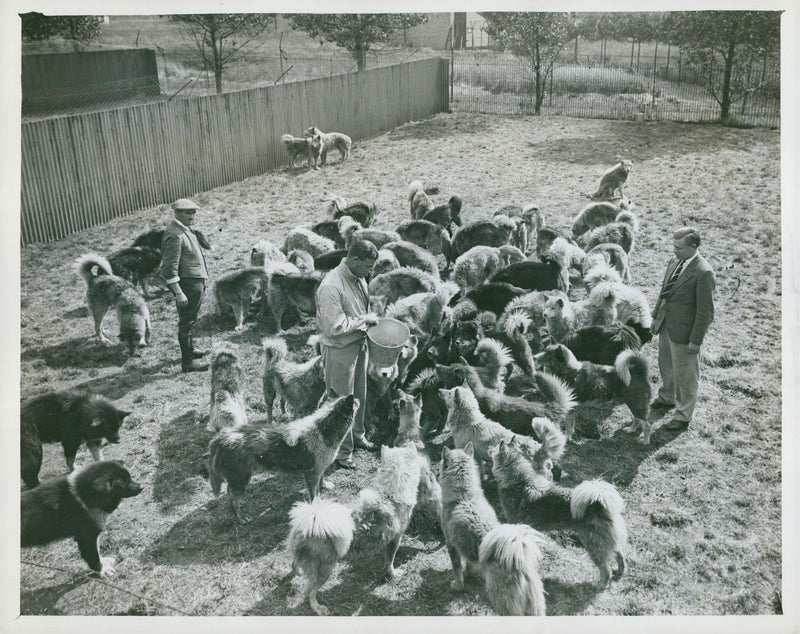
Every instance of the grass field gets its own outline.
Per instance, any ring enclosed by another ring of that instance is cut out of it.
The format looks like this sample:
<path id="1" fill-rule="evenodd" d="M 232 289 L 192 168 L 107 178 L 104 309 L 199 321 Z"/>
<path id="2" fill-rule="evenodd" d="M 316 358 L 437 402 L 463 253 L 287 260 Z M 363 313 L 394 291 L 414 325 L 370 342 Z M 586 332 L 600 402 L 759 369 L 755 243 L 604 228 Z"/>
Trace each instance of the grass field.
<path id="1" fill-rule="evenodd" d="M 596 570 L 570 533 L 551 534 L 541 567 L 549 615 L 762 615 L 782 612 L 781 539 L 781 292 L 780 147 L 778 131 L 666 123 L 444 114 L 354 145 L 350 161 L 312 172 L 301 169 L 270 173 L 192 196 L 202 207 L 196 222 L 216 247 L 207 257 L 213 279 L 247 265 L 251 245 L 262 236 L 279 244 L 290 227 L 322 219 L 326 200 L 337 193 L 350 201 L 375 201 L 381 210 L 376 227 L 392 228 L 409 217 L 405 184 L 418 177 L 440 189 L 436 201 L 460 194 L 466 219 L 484 218 L 503 203 L 539 202 L 549 225 L 568 229 L 602 172 L 620 156 L 635 161 L 625 192 L 636 203 L 642 224 L 632 256 L 633 280 L 653 305 L 670 252 L 672 230 L 686 223 L 698 226 L 704 240 L 701 251 L 717 272 L 716 317 L 701 353 L 703 379 L 695 419 L 687 433 L 656 432 L 646 448 L 620 429 L 630 416 L 624 405 L 596 408 L 597 418 L 582 421 L 583 444 L 570 444 L 563 462 L 569 486 L 599 476 L 617 485 L 625 501 L 629 538 L 628 573 L 602 593 L 595 588 Z M 234 523 L 224 495 L 216 502 L 197 467 L 207 445 L 209 376 L 179 373 L 174 306 L 165 293 L 148 302 L 153 319 L 153 341 L 140 358 L 128 360 L 119 348 L 103 349 L 92 336 L 83 283 L 70 265 L 83 252 L 111 253 L 149 227 L 166 223 L 171 216 L 166 205 L 138 212 L 54 244 L 24 248 L 21 255 L 21 390 L 23 399 L 49 389 L 85 387 L 114 399 L 133 412 L 107 457 L 122 459 L 146 489 L 140 496 L 123 502 L 100 539 L 102 553 L 116 558 L 118 575 L 107 584 L 88 579 L 74 543 L 64 542 L 21 552 L 20 611 L 27 615 L 311 615 L 308 604 L 300 604 L 301 581 L 292 577 L 285 545 L 288 509 L 304 495 L 299 475 L 272 472 L 253 478 L 243 508 L 256 518 L 246 526 Z M 462 594 L 450 591 L 451 566 L 436 521 L 415 521 L 402 543 L 397 560 L 406 574 L 391 585 L 379 580 L 372 553 L 355 552 L 322 590 L 320 598 L 337 615 L 491 615 L 479 582 L 472 578 Z M 247 376 L 246 399 L 250 420 L 264 420 L 259 341 L 269 331 L 253 320 L 234 334 L 232 315 L 217 316 L 207 292 L 198 326 L 199 343 L 208 348 L 217 340 L 235 343 Z M 378 465 L 374 454 L 356 452 L 357 472 L 334 471 L 332 498 L 350 503 Z M 62 476 L 65 469 L 60 447 L 46 446 L 42 478 Z M 302 344 L 313 329 L 311 323 L 295 325 L 286 335 L 297 360 L 310 354 Z M 645 347 L 657 383 L 655 345 Z M 77 464 L 86 464 L 91 455 L 82 448 Z M 114 317 L 109 315 L 108 330 L 117 332 Z"/>

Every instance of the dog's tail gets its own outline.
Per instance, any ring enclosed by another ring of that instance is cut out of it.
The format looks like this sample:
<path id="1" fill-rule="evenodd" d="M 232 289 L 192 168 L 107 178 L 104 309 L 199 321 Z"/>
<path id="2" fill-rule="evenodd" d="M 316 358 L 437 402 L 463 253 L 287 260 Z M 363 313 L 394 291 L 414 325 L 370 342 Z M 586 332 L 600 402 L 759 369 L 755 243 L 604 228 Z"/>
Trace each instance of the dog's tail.
<path id="1" fill-rule="evenodd" d="M 90 288 L 96 278 L 104 275 L 109 276 L 113 275 L 113 271 L 111 266 L 107 259 L 96 254 L 87 254 L 78 258 L 75 262 L 75 268 L 85 281 Z"/>
<path id="2" fill-rule="evenodd" d="M 546 403 L 552 414 L 552 418 L 557 422 L 561 423 L 565 420 L 568 413 L 573 410 L 577 403 L 575 392 L 563 379 L 548 372 L 544 371 L 537 371 L 534 375 L 534 379 L 540 395 L 537 399 Z"/>
<path id="3" fill-rule="evenodd" d="M 332 551 L 340 559 L 346 555 L 352 542 L 355 529 L 354 523 L 349 509 L 342 504 L 316 497 L 311 503 L 302 501 L 295 503 L 290 511 L 290 529 L 288 541 L 290 551 L 295 558 L 313 557 L 321 550 Z"/>
<path id="4" fill-rule="evenodd" d="M 267 337 L 262 340 L 262 346 L 265 356 L 265 363 L 264 370 L 265 374 L 270 371 L 276 364 L 281 362 L 287 358 L 288 350 L 285 340 L 279 337 Z"/>
<path id="5" fill-rule="evenodd" d="M 615 361 L 615 370 L 617 375 L 624 385 L 628 386 L 634 379 L 647 382 L 649 379 L 649 365 L 645 357 L 640 351 L 627 349 L 620 352 Z"/>
<path id="6" fill-rule="evenodd" d="M 424 192 L 424 186 L 421 181 L 415 180 L 410 183 L 408 189 L 408 199 L 410 203 L 418 192 Z"/>
<path id="7" fill-rule="evenodd" d="M 510 349 L 497 340 L 489 337 L 485 337 L 479 341 L 475 349 L 475 354 L 490 362 L 486 365 L 496 365 L 501 368 L 509 366 L 514 361 Z"/>
<path id="8" fill-rule="evenodd" d="M 541 447 L 537 453 L 541 459 L 548 459 L 557 462 L 563 454 L 565 449 L 566 439 L 561 429 L 549 419 L 545 417 L 536 417 L 532 419 L 532 427 L 534 435 L 541 444 Z"/>
<path id="9" fill-rule="evenodd" d="M 570 508 L 573 519 L 581 523 L 584 529 L 580 531 L 582 544 L 592 556 L 596 563 L 606 561 L 615 553 L 618 566 L 615 576 L 621 575 L 625 570 L 624 548 L 627 541 L 627 528 L 622 514 L 624 510 L 624 502 L 614 486 L 602 480 L 596 479 L 583 482 L 572 490 Z M 598 564 L 602 572 L 605 568 Z"/>
<path id="10" fill-rule="evenodd" d="M 215 497 L 219 496 L 222 482 L 224 481 L 224 477 L 221 472 L 220 465 L 220 457 L 223 450 L 222 443 L 222 431 L 212 438 L 209 444 L 208 459 L 208 476 L 212 491 Z"/>
<path id="11" fill-rule="evenodd" d="M 284 144 L 288 144 L 292 142 L 294 138 L 293 135 L 289 134 L 286 134 L 282 135 L 281 140 Z"/>
<path id="12" fill-rule="evenodd" d="M 346 208 L 346 204 L 345 200 L 340 196 L 334 196 L 329 202 L 327 209 L 327 213 L 331 218 L 335 219 L 337 218 L 336 213 L 340 212 Z"/>
<path id="13" fill-rule="evenodd" d="M 459 290 L 459 286 L 454 282 L 447 281 L 442 283 L 437 287 L 435 292 L 437 300 L 444 307 L 448 306 L 450 301 L 456 294 Z"/>
<path id="14" fill-rule="evenodd" d="M 479 552 L 479 560 L 485 579 L 485 585 L 490 604 L 497 614 L 515 616 L 545 616 L 545 601 L 543 588 L 538 569 L 541 552 L 539 547 L 540 535 L 531 527 L 521 524 L 502 524 L 487 533 L 481 542 Z"/>
<path id="15" fill-rule="evenodd" d="M 639 222 L 638 218 L 632 211 L 624 210 L 619 213 L 616 217 L 615 222 L 628 224 L 632 228 L 634 232 L 637 232 L 639 228 Z"/>
<path id="16" fill-rule="evenodd" d="M 217 432 L 227 427 L 235 427 L 243 425 L 247 423 L 247 417 L 246 412 L 243 406 L 243 399 L 241 394 L 233 395 L 225 391 L 219 391 L 212 394 L 212 398 L 208 425 L 207 426 L 207 431 Z"/>

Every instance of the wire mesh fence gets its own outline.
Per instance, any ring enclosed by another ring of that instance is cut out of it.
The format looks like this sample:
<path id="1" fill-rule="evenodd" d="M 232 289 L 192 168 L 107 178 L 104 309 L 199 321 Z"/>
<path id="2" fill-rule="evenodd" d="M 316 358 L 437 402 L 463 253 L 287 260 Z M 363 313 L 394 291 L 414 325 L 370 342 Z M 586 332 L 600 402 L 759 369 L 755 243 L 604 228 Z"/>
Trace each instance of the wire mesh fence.
<path id="1" fill-rule="evenodd" d="M 648 64 L 639 60 L 634 67 L 627 64 L 623 67 L 597 64 L 557 63 L 550 74 L 541 78 L 544 88 L 539 114 L 604 118 L 691 121 L 711 121 L 720 119 L 722 87 L 726 70 L 722 67 L 699 67 L 668 59 Z M 452 111 L 528 115 L 536 113 L 534 72 L 526 61 L 508 56 L 465 55 L 455 57 L 452 70 Z M 730 121 L 740 124 L 773 127 L 780 126 L 780 70 L 763 62 L 734 67 L 731 76 Z"/>

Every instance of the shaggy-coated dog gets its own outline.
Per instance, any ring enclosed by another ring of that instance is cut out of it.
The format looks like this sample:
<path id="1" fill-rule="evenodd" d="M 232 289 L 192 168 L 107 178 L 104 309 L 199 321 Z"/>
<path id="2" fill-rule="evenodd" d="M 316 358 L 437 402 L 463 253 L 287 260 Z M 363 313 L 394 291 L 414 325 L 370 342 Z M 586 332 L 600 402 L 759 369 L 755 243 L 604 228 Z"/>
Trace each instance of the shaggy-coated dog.
<path id="1" fill-rule="evenodd" d="M 243 321 L 249 310 L 251 304 L 264 295 L 268 279 L 268 274 L 265 268 L 253 267 L 228 274 L 220 278 L 215 282 L 213 291 L 218 315 L 222 314 L 225 307 L 231 308 L 235 318 L 235 332 L 243 329 Z"/>
<path id="2" fill-rule="evenodd" d="M 139 284 L 144 294 L 148 293 L 145 282 L 159 267 L 161 260 L 161 251 L 150 247 L 127 247 L 110 254 L 107 258 L 114 274 L 127 280 L 135 286 Z"/>
<path id="3" fill-rule="evenodd" d="M 414 220 L 403 223 L 395 228 L 403 240 L 413 243 L 427 250 L 434 255 L 442 254 L 446 260 L 447 266 L 454 259 L 451 254 L 451 250 L 450 235 L 447 230 L 435 223 L 425 220 Z"/>
<path id="4" fill-rule="evenodd" d="M 280 399 L 281 412 L 285 414 L 287 403 L 295 416 L 305 416 L 311 414 L 316 408 L 324 394 L 325 385 L 322 358 L 318 353 L 303 363 L 295 363 L 288 359 L 288 349 L 285 341 L 278 337 L 268 337 L 261 340 L 264 353 L 263 390 L 265 403 L 267 408 L 267 420 L 270 425 L 273 421 L 273 405 L 276 397 Z M 318 338 L 313 335 L 309 340 L 308 344 L 314 347 Z"/>
<path id="5" fill-rule="evenodd" d="M 254 245 L 251 250 L 250 257 L 250 267 L 268 267 L 280 263 L 287 263 L 286 255 L 275 245 L 271 242 L 265 239 L 260 239 Z"/>
<path id="6" fill-rule="evenodd" d="M 324 471 L 333 463 L 345 435 L 352 425 L 353 415 L 359 405 L 359 400 L 352 395 L 327 401 L 319 410 L 308 416 L 284 424 L 274 425 L 263 422 L 252 423 L 239 427 L 231 427 L 221 430 L 209 443 L 209 478 L 214 496 L 219 495 L 222 482 L 227 482 L 230 506 L 238 521 L 244 521 L 241 511 L 241 499 L 254 472 L 274 468 L 303 471 L 309 501 L 316 497 Z"/>
<path id="7" fill-rule="evenodd" d="M 632 423 L 624 430 L 630 432 L 643 431 L 639 443 L 648 444 L 650 440 L 651 426 L 647 419 L 652 398 L 652 386 L 649 379 L 649 365 L 641 351 L 625 350 L 618 355 L 613 366 L 578 361 L 572 351 L 563 344 L 552 344 L 534 357 L 537 363 L 551 372 L 564 378 L 574 389 L 578 400 L 583 401 L 595 399 L 609 400 L 614 397 L 620 398 L 628 407 L 633 416 Z"/>
<path id="8" fill-rule="evenodd" d="M 408 198 L 410 205 L 411 216 L 416 220 L 421 219 L 429 211 L 435 207 L 432 201 L 424 190 L 424 184 L 420 181 L 412 181 L 408 187 Z"/>
<path id="9" fill-rule="evenodd" d="M 326 272 L 331 270 L 340 264 L 343 259 L 347 256 L 348 249 L 341 248 L 324 253 L 314 258 L 314 270 L 320 272 Z"/>
<path id="10" fill-rule="evenodd" d="M 453 235 L 451 242 L 452 260 L 465 253 L 475 246 L 481 245 L 497 247 L 509 243 L 511 235 L 507 227 L 502 227 L 489 220 L 481 220 L 471 222 L 459 228 Z"/>
<path id="11" fill-rule="evenodd" d="M 444 283 L 432 292 L 416 293 L 400 299 L 388 306 L 385 312 L 385 316 L 400 320 L 408 325 L 411 333 L 426 341 L 439 332 L 443 316 L 446 314 L 448 303 L 455 291 L 454 285 L 450 283 Z"/>
<path id="12" fill-rule="evenodd" d="M 633 249 L 636 231 L 632 223 L 628 221 L 619 221 L 598 227 L 581 236 L 578 241 L 584 250 L 588 252 L 598 245 L 605 243 L 614 243 L 620 245 L 625 252 L 629 256 Z M 621 212 L 620 217 L 624 214 L 628 214 L 630 212 Z"/>
<path id="13" fill-rule="evenodd" d="M 298 158 L 306 158 L 310 168 L 314 159 L 319 153 L 320 139 L 311 136 L 301 137 L 295 137 L 290 134 L 283 134 L 281 140 L 286 148 L 290 158 L 290 164 L 293 169 L 297 166 L 296 162 Z M 315 163 L 315 169 L 317 168 Z"/>
<path id="14" fill-rule="evenodd" d="M 625 559 L 623 553 L 627 540 L 627 530 L 622 514 L 625 504 L 614 486 L 600 479 L 585 481 L 572 489 L 555 484 L 548 472 L 537 472 L 524 454 L 527 450 L 513 440 L 503 441 L 492 450 L 493 465 L 492 470 L 498 485 L 500 501 L 506 520 L 513 522 L 524 522 L 540 530 L 574 530 L 600 572 L 600 587 L 605 588 L 611 578 L 618 579 L 625 571 Z M 611 569 L 616 560 L 617 570 Z"/>
<path id="15" fill-rule="evenodd" d="M 322 279 L 321 273 L 317 272 L 309 274 L 287 274 L 275 271 L 270 278 L 268 286 L 267 304 L 272 314 L 277 332 L 282 332 L 282 320 L 284 313 L 288 307 L 294 307 L 307 314 L 314 314 L 316 310 L 316 292 Z"/>
<path id="16" fill-rule="evenodd" d="M 437 206 L 425 212 L 421 219 L 429 221 L 439 225 L 451 232 L 453 224 L 458 227 L 462 226 L 461 211 L 462 201 L 459 196 L 453 195 L 446 204 Z"/>
<path id="17" fill-rule="evenodd" d="M 501 316 L 508 305 L 512 300 L 528 293 L 526 290 L 504 282 L 489 282 L 479 285 L 471 289 L 461 297 L 458 293 L 451 301 L 451 305 L 457 301 L 467 300 L 473 302 L 479 312 L 490 311 L 499 317 Z"/>
<path id="18" fill-rule="evenodd" d="M 620 197 L 624 198 L 623 187 L 632 168 L 632 161 L 628 160 L 623 160 L 605 172 L 602 177 L 597 191 L 590 196 L 593 200 L 608 200 L 613 198 L 616 190 L 619 190 Z"/>
<path id="19" fill-rule="evenodd" d="M 366 203 L 358 202 L 347 205 L 344 199 L 339 196 L 335 196 L 329 203 L 329 212 L 335 221 L 345 216 L 351 217 L 363 227 L 368 228 L 377 217 L 378 209 L 375 203 Z"/>
<path id="20" fill-rule="evenodd" d="M 411 242 L 404 240 L 400 240 L 387 243 L 381 248 L 392 252 L 395 256 L 400 266 L 409 266 L 418 268 L 437 277 L 439 276 L 439 268 L 435 257 L 430 251 Z"/>
<path id="21" fill-rule="evenodd" d="M 560 290 L 566 292 L 568 288 L 568 279 L 565 270 L 555 257 L 544 254 L 541 263 L 529 260 L 512 264 L 496 272 L 488 281 L 496 283 L 507 283 L 513 286 L 530 291 Z"/>
<path id="22" fill-rule="evenodd" d="M 209 419 L 207 430 L 217 432 L 226 427 L 243 425 L 247 423 L 243 391 L 245 377 L 237 356 L 233 350 L 227 349 L 221 349 L 214 352 L 211 361 L 211 390 Z"/>
<path id="23" fill-rule="evenodd" d="M 439 285 L 439 280 L 432 275 L 414 267 L 401 267 L 401 268 L 384 273 L 373 278 L 369 284 L 369 292 L 371 296 L 383 297 L 387 306 L 404 297 L 417 293 L 434 292 Z"/>
<path id="24" fill-rule="evenodd" d="M 573 239 L 581 235 L 594 228 L 617 221 L 618 216 L 621 211 L 628 209 L 628 205 L 623 199 L 617 204 L 605 201 L 591 203 L 581 210 L 573 222 L 572 231 Z"/>
<path id="25" fill-rule="evenodd" d="M 318 164 L 325 165 L 327 158 L 327 154 L 330 149 L 335 149 L 339 151 L 341 156 L 341 162 L 343 162 L 349 157 L 352 145 L 352 141 L 350 137 L 343 133 L 335 132 L 325 133 L 315 126 L 311 126 L 303 133 L 307 137 L 311 137 L 317 146 L 317 150 L 313 157 L 315 168 Z"/>
<path id="26" fill-rule="evenodd" d="M 615 269 L 619 274 L 622 282 L 629 283 L 633 280 L 630 272 L 629 259 L 628 255 L 620 245 L 615 243 L 600 243 L 588 250 L 585 268 L 588 271 L 598 263 L 600 258 Z"/>
<path id="27" fill-rule="evenodd" d="M 77 259 L 75 263 L 76 268 L 87 284 L 87 304 L 94 320 L 95 333 L 103 345 L 110 346 L 111 342 L 102 326 L 102 321 L 110 308 L 115 308 L 119 325 L 119 338 L 126 346 L 130 355 L 135 356 L 140 346 L 149 345 L 151 334 L 149 310 L 140 292 L 128 281 L 113 274 L 111 266 L 105 258 L 94 254 L 87 254 Z"/>
<path id="28" fill-rule="evenodd" d="M 342 236 L 339 230 L 339 224 L 337 220 L 325 220 L 315 224 L 311 227 L 311 231 L 334 242 L 337 249 L 341 249 L 345 247 L 345 240 Z"/>
<path id="29" fill-rule="evenodd" d="M 500 524 L 493 509 L 484 496 L 477 467 L 473 457 L 472 443 L 468 443 L 464 450 L 444 448 L 439 478 L 442 491 L 441 524 L 455 576 L 450 587 L 458 591 L 464 588 L 464 565 L 468 572 L 476 572 L 484 577 L 486 590 L 492 608 L 500 615 L 545 615 L 544 591 L 537 567 L 541 556 L 539 545 L 542 538 L 534 529 L 524 525 Z"/>
<path id="30" fill-rule="evenodd" d="M 130 473 L 118 461 L 99 461 L 91 464 L 67 476 L 51 480 L 32 490 L 22 492 L 20 501 L 21 519 L 21 547 L 28 547 L 41 545 L 72 537 L 77 543 L 80 554 L 91 570 L 102 579 L 114 574 L 113 559 L 101 557 L 98 550 L 98 539 L 105 526 L 106 519 L 119 505 L 123 498 L 138 496 L 143 487 L 131 479 Z"/>
<path id="31" fill-rule="evenodd" d="M 30 489 L 39 485 L 38 477 L 43 457 L 42 443 L 61 443 L 68 469 L 72 470 L 77 452 L 81 444 L 86 443 L 95 461 L 104 459 L 101 447 L 103 439 L 111 443 L 119 443 L 119 430 L 124 420 L 131 413 L 119 409 L 107 398 L 78 389 L 61 391 L 50 391 L 22 402 L 20 419 L 21 459 L 21 478 Z"/>
<path id="32" fill-rule="evenodd" d="M 329 610 L 317 601 L 317 592 L 331 575 L 337 563 L 346 556 L 352 543 L 354 551 L 381 549 L 383 556 L 383 570 L 389 579 L 395 578 L 399 572 L 394 567 L 394 559 L 402 537 L 408 526 L 416 501 L 419 482 L 419 467 L 416 448 L 412 446 L 391 449 L 383 445 L 381 449 L 381 463 L 372 484 L 360 491 L 356 508 L 351 512 L 346 506 L 318 498 L 310 502 L 297 502 L 290 511 L 289 552 L 292 558 L 292 569 L 295 574 L 303 574 L 307 579 L 304 595 L 315 612 L 321 616 L 329 615 Z"/>
<path id="33" fill-rule="evenodd" d="M 141 234 L 134 239 L 132 246 L 137 247 L 147 247 L 162 252 L 162 247 L 164 231 L 163 227 L 149 230 Z M 199 244 L 203 249 L 213 251 L 214 249 L 204 234 L 198 229 L 192 229 L 197 239 Z"/>
<path id="34" fill-rule="evenodd" d="M 562 342 L 573 352 L 578 360 L 604 365 L 613 365 L 617 357 L 624 349 L 638 349 L 642 348 L 642 342 L 633 327 L 617 322 L 613 323 L 601 326 L 592 326 L 581 328 L 572 333 L 565 336 Z"/>

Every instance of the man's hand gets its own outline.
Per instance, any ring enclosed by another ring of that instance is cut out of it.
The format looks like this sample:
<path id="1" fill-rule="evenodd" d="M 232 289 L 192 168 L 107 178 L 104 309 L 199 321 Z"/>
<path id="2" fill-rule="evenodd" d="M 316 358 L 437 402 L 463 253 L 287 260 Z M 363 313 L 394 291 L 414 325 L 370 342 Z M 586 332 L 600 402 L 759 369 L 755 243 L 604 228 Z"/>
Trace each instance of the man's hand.
<path id="1" fill-rule="evenodd" d="M 175 296 L 177 308 L 182 308 L 188 305 L 188 300 L 184 293 L 179 290 Z"/>
<path id="2" fill-rule="evenodd" d="M 372 326 L 377 324 L 380 318 L 374 313 L 368 313 L 362 316 L 362 322 L 368 326 Z"/>
<path id="3" fill-rule="evenodd" d="M 693 343 L 694 342 L 689 342 L 686 348 L 686 352 L 690 354 L 696 354 L 700 351 L 700 346 Z"/>

